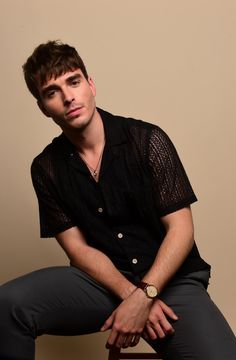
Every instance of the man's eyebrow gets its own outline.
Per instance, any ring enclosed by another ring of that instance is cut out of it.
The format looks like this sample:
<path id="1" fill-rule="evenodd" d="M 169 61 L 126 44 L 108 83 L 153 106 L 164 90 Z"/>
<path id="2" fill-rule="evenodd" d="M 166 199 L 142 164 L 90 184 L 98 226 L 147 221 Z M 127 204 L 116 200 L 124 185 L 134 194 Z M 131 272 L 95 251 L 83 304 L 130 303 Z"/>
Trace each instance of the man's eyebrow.
<path id="1" fill-rule="evenodd" d="M 42 89 L 42 96 L 45 96 L 49 91 L 53 90 L 57 90 L 58 88 L 59 87 L 55 84 L 50 84 L 52 85 L 49 85 Z"/>
<path id="2" fill-rule="evenodd" d="M 55 84 L 51 84 L 42 89 L 42 96 L 45 96 L 47 93 L 48 92 L 52 90 L 56 90 L 60 87 L 59 86 Z M 72 75 L 67 78 L 66 81 L 67 83 L 71 83 L 74 80 L 83 78 L 82 77 L 82 75 L 78 73 L 73 75 Z"/>
<path id="3" fill-rule="evenodd" d="M 79 79 L 83 78 L 82 77 L 81 74 L 77 73 L 77 74 L 72 75 L 67 78 L 66 81 L 68 83 L 69 83 L 74 80 Z"/>

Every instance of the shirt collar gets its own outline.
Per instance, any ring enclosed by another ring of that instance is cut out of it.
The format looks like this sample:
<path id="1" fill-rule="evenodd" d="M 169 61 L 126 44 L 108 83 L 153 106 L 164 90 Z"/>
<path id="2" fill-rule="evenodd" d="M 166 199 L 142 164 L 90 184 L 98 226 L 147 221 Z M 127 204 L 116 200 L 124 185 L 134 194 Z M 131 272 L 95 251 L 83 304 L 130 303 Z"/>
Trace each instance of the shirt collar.
<path id="1" fill-rule="evenodd" d="M 114 115 L 110 113 L 99 108 L 97 108 L 103 122 L 106 140 L 106 143 L 112 146 L 121 144 L 127 142 L 127 137 L 125 131 L 125 126 L 124 119 L 123 117 Z"/>

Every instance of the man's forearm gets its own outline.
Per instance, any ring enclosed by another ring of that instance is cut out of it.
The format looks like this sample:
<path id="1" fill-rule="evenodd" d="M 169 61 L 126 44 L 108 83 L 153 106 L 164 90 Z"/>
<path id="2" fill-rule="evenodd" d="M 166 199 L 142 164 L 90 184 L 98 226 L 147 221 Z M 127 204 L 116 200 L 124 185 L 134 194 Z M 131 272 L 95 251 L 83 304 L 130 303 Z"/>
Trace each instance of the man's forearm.
<path id="1" fill-rule="evenodd" d="M 73 266 L 77 267 L 88 274 L 94 279 L 100 283 L 122 300 L 128 297 L 136 288 L 114 265 L 110 259 L 102 252 L 88 245 L 80 230 L 76 226 L 59 234 L 56 238 L 68 256 Z"/>
<path id="2" fill-rule="evenodd" d="M 71 261 L 72 265 L 76 266 L 87 273 L 93 278 L 117 296 L 122 300 L 128 297 L 136 288 L 114 265 L 108 257 L 100 251 L 96 249 L 86 245 L 83 249 L 78 249 L 78 251 L 73 254 Z"/>
<path id="3" fill-rule="evenodd" d="M 165 286 L 174 274 L 175 274 L 182 264 L 191 250 L 194 243 L 193 232 L 193 228 L 191 212 L 190 208 L 185 208 L 178 211 L 178 214 L 172 214 L 164 219 L 164 223 L 166 222 L 167 231 L 166 236 L 163 241 L 160 247 L 155 260 L 152 266 L 145 276 L 143 281 L 153 284 L 161 291 Z"/>

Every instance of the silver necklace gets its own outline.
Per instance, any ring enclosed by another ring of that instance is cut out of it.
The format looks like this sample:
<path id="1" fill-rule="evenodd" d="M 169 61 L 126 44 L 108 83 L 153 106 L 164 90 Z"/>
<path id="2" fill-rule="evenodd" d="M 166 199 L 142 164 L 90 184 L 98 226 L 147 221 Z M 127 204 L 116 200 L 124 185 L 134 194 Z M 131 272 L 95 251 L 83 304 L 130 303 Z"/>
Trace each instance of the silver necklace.
<path id="1" fill-rule="evenodd" d="M 104 150 L 105 144 L 105 138 L 104 141 L 103 147 L 100 154 L 96 167 L 94 168 L 85 160 L 84 155 L 83 156 L 80 152 L 80 156 L 82 160 L 86 165 L 90 171 L 91 174 L 96 181 L 98 181 L 98 177 L 100 168 L 101 161 Z"/>

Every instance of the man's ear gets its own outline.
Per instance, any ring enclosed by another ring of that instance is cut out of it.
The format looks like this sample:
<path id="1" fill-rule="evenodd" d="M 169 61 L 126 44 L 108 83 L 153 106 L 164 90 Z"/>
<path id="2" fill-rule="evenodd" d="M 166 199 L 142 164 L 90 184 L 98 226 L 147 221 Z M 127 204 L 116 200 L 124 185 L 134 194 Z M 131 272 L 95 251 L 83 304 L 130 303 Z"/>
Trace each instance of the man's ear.
<path id="1" fill-rule="evenodd" d="M 39 107 L 43 114 L 47 117 L 51 117 L 40 100 L 37 100 L 38 107 Z"/>
<path id="2" fill-rule="evenodd" d="M 94 97 L 96 96 L 96 89 L 95 84 L 92 78 L 90 77 L 88 77 L 88 82 Z"/>

